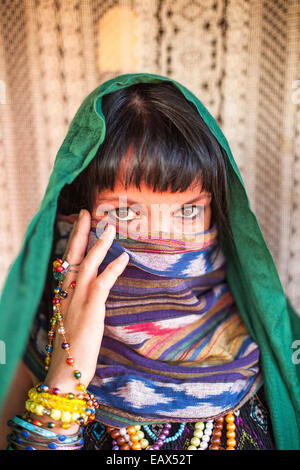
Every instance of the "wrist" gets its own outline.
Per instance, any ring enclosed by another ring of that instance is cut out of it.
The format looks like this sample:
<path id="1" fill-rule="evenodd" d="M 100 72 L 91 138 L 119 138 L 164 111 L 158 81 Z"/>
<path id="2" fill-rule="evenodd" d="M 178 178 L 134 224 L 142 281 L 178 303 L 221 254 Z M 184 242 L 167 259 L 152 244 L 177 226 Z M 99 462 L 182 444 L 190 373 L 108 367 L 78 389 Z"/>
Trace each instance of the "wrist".
<path id="1" fill-rule="evenodd" d="M 68 378 L 66 375 L 66 371 L 61 370 L 57 369 L 53 372 L 49 369 L 48 373 L 43 382 L 46 385 L 50 388 L 58 388 L 63 394 L 68 393 L 72 393 L 76 395 L 80 393 L 80 390 L 76 387 L 80 383 L 84 384 L 87 389 L 89 381 L 82 377 L 77 381 L 71 374 Z"/>

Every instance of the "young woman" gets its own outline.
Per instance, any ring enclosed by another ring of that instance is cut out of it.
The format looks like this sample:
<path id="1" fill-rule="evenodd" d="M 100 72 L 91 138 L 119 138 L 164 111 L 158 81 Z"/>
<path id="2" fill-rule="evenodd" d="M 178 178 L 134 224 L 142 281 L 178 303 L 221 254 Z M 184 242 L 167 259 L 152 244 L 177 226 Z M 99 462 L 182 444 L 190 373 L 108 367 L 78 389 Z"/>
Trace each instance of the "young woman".
<path id="1" fill-rule="evenodd" d="M 296 449 L 300 447 L 298 373 L 291 349 L 299 328 L 299 320 L 283 291 L 272 259 L 250 206 L 243 183 L 226 141 L 217 124 L 197 98 L 179 83 L 165 77 L 149 74 L 126 74 L 108 81 L 92 92 L 84 101 L 75 116 L 57 157 L 42 205 L 29 227 L 21 252 L 6 281 L 1 307 L 11 314 L 18 307 L 24 324 L 31 326 L 31 334 L 3 407 L 3 427 L 9 434 L 9 449 L 67 449 L 200 449 Z M 16 324 L 14 337 L 7 334 L 8 346 L 15 345 L 14 362 L 20 356 L 26 335 Z M 23 278 L 22 295 L 13 303 L 11 288 L 13 281 Z M 31 284 L 23 273 L 32 275 Z M 80 419 L 75 413 L 83 406 Z M 29 269 L 34 258 L 37 266 Z"/>

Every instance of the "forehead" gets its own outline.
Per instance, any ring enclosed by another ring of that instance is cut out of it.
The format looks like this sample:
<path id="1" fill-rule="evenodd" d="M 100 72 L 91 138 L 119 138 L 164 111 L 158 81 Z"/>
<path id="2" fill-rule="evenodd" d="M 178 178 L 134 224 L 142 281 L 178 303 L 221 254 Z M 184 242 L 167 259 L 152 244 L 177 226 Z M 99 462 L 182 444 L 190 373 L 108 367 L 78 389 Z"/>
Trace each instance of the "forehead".
<path id="1" fill-rule="evenodd" d="M 186 191 L 173 193 L 169 191 L 160 192 L 156 191 L 155 192 L 144 183 L 140 183 L 140 190 L 133 184 L 126 189 L 121 181 L 117 181 L 113 191 L 109 189 L 104 189 L 96 193 L 96 199 L 98 203 L 102 201 L 109 201 L 113 198 L 117 200 L 122 197 L 136 202 L 145 204 L 152 203 L 159 203 L 166 202 L 170 204 L 184 202 L 194 198 L 204 196 L 209 192 L 202 190 L 200 183 L 191 185 Z"/>

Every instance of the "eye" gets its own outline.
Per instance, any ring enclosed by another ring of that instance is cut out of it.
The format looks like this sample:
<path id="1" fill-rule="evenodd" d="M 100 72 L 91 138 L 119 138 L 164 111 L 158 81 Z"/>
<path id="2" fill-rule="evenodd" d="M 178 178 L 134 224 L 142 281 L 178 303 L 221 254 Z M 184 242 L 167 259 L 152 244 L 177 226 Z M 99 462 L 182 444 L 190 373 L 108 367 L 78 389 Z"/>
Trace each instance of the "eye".
<path id="1" fill-rule="evenodd" d="M 130 212 L 134 215 L 133 216 L 137 215 L 135 211 L 134 211 L 129 207 L 122 207 L 120 208 L 116 208 L 109 211 L 108 210 L 108 214 L 122 221 L 126 221 L 131 220 L 135 217 L 132 217 L 128 216 L 128 212 Z M 118 215 L 117 213 L 118 211 Z"/>
<path id="2" fill-rule="evenodd" d="M 189 206 L 187 205 L 183 207 L 176 213 L 179 213 L 179 215 L 175 215 L 175 217 L 186 219 L 195 219 L 196 217 L 200 217 L 203 215 L 204 207 L 203 205 L 193 205 Z M 184 211 L 184 215 L 182 212 L 180 211 Z"/>

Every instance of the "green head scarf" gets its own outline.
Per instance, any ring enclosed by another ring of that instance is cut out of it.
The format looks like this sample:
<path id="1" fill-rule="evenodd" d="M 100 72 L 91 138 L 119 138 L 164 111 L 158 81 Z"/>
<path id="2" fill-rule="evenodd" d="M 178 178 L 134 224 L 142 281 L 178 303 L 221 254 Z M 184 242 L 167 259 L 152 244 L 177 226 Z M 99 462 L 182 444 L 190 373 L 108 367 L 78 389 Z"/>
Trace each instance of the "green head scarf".
<path id="1" fill-rule="evenodd" d="M 300 449 L 300 366 L 293 361 L 293 342 L 300 339 L 300 319 L 291 305 L 283 290 L 273 259 L 267 246 L 254 213 L 252 212 L 244 184 L 226 139 L 215 120 L 196 96 L 181 84 L 167 77 L 146 73 L 123 74 L 107 81 L 93 91 L 84 99 L 71 123 L 66 136 L 58 152 L 45 194 L 39 209 L 29 224 L 19 253 L 11 267 L 3 288 L 0 306 L 0 339 L 5 343 L 6 363 L 0 366 L 0 404 L 2 404 L 11 382 L 17 365 L 22 356 L 34 316 L 40 300 L 47 274 L 53 239 L 58 196 L 64 185 L 72 182 L 92 160 L 105 137 L 106 129 L 104 116 L 101 110 L 102 96 L 137 83 L 158 83 L 162 81 L 172 82 L 197 109 L 200 115 L 225 151 L 228 157 L 229 207 L 230 222 L 237 250 L 236 253 L 227 246 L 222 246 L 227 262 L 227 280 L 246 327 L 260 349 L 265 392 L 269 407 L 276 445 L 278 449 Z"/>

